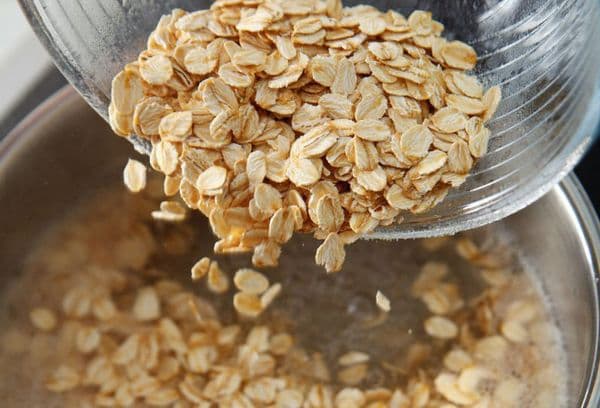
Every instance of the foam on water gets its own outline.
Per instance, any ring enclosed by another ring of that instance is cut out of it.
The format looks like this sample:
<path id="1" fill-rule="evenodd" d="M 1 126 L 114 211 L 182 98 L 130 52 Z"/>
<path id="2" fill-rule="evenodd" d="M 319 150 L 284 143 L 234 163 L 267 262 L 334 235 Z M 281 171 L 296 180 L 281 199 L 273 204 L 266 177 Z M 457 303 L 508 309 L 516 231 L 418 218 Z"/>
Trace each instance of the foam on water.
<path id="1" fill-rule="evenodd" d="M 556 384 L 558 389 L 553 393 L 552 408 L 567 408 L 571 399 L 576 397 L 568 395 L 570 378 L 568 374 L 568 369 L 567 352 L 559 325 L 554 312 L 556 306 L 548 294 L 540 277 L 542 273 L 533 265 L 535 265 L 519 247 L 512 233 L 506 229 L 505 224 L 499 224 L 494 226 L 495 230 L 494 232 L 501 242 L 505 243 L 515 250 L 518 263 L 527 279 L 544 307 L 545 314 L 551 324 L 548 326 L 549 332 L 548 344 L 550 348 L 544 355 L 547 359 L 547 363 L 553 368 L 557 378 Z M 528 389 L 519 405 L 520 408 L 549 408 L 549 406 L 541 405 L 530 397 L 535 394 Z"/>
<path id="2" fill-rule="evenodd" d="M 544 309 L 551 322 L 550 331 L 551 338 L 549 342 L 551 349 L 545 355 L 549 357 L 548 362 L 556 369 L 558 390 L 555 395 L 558 399 L 554 401 L 555 408 L 566 408 L 569 402 L 568 391 L 569 376 L 568 375 L 567 354 L 562 335 L 557 322 L 554 316 L 554 305 L 544 288 L 542 282 L 539 278 L 539 274 L 536 270 L 523 254 L 519 254 L 519 262 L 522 264 L 524 272 L 529 279 L 530 283 L 536 291 L 544 305 Z M 533 405 L 525 405 L 521 407 L 526 408 Z"/>

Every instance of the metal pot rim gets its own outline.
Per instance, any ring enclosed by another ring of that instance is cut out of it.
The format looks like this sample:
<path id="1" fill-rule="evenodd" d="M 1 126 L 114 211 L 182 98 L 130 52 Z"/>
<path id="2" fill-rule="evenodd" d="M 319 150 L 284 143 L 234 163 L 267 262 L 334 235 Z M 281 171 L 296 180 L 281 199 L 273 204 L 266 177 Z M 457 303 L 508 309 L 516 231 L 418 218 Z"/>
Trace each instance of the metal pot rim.
<path id="1" fill-rule="evenodd" d="M 600 405 L 600 371 L 599 367 L 600 351 L 600 306 L 599 302 L 600 294 L 600 276 L 599 272 L 600 258 L 600 222 L 592 204 L 583 187 L 574 174 L 570 173 L 554 188 L 568 203 L 578 222 L 578 233 L 581 242 L 585 243 L 585 250 L 591 268 L 587 276 L 593 304 L 593 319 L 594 325 L 592 329 L 593 337 L 593 349 L 591 353 L 587 370 L 587 381 L 584 392 L 580 398 L 580 407 L 596 407 Z"/>
<path id="2" fill-rule="evenodd" d="M 577 234 L 581 242 L 585 244 L 585 251 L 591 267 L 587 277 L 593 303 L 593 316 L 594 320 L 593 335 L 593 349 L 591 353 L 587 370 L 587 379 L 584 391 L 580 397 L 580 407 L 595 407 L 600 405 L 600 301 L 600 222 L 592 204 L 582 186 L 574 174 L 570 173 L 552 189 L 566 202 L 578 221 L 578 229 Z M 57 107 L 80 97 L 72 87 L 68 85 L 53 94 L 36 108 L 0 141 L 0 171 L 3 162 L 9 156 L 11 151 L 21 144 L 26 143 L 28 131 L 40 121 L 46 117 L 53 114 Z"/>

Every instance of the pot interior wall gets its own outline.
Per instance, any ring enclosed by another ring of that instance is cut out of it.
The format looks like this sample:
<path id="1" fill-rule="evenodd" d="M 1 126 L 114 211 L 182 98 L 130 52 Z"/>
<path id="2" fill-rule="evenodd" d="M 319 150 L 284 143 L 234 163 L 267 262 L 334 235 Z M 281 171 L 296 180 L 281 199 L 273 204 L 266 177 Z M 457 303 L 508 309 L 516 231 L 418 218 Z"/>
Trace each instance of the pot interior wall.
<path id="1" fill-rule="evenodd" d="M 94 112 L 70 89 L 63 89 L 27 118 L 0 146 L 0 201 L 2 208 L 0 216 L 0 285 L 4 285 L 8 279 L 19 273 L 24 257 L 37 238 L 46 231 L 53 221 L 62 218 L 78 201 L 101 188 L 119 183 L 123 166 L 129 156 L 134 156 L 129 143 L 114 136 L 106 123 Z"/>
<path id="2" fill-rule="evenodd" d="M 598 261 L 597 256 L 590 247 L 589 239 L 595 239 L 580 225 L 593 220 L 583 218 L 576 210 L 572 201 L 576 194 L 582 194 L 583 190 L 572 179 L 568 179 L 533 205 L 501 222 L 511 235 L 542 286 L 562 336 L 567 358 L 567 373 L 569 396 L 568 406 L 579 406 L 587 385 L 587 380 L 597 369 L 596 343 L 598 323 L 595 274 L 590 274 L 590 269 L 597 270 Z"/>

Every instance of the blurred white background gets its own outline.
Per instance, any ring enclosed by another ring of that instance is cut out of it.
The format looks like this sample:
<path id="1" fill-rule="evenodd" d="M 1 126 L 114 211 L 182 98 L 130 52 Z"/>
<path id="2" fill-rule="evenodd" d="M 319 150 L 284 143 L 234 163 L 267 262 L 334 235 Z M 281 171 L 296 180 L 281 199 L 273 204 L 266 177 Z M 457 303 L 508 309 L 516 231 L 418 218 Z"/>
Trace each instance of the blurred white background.
<path id="1" fill-rule="evenodd" d="M 4 117 L 34 85 L 39 78 L 51 68 L 51 62 L 45 51 L 38 42 L 22 12 L 18 5 L 16 0 L 0 0 L 0 122 Z"/>

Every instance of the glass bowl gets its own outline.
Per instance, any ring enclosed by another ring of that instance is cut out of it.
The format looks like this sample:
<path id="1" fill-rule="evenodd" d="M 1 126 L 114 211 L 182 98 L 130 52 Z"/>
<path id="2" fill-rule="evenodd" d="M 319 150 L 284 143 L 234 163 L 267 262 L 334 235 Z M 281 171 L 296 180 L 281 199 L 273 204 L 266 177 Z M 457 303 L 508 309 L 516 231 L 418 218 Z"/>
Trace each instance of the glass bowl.
<path id="1" fill-rule="evenodd" d="M 416 8 L 430 10 L 434 18 L 445 24 L 447 36 L 472 44 L 480 57 L 476 72 L 486 86 L 497 84 L 502 86 L 503 98 L 495 118 L 489 123 L 492 133 L 488 154 L 478 162 L 467 182 L 460 188 L 450 193 L 446 200 L 426 214 L 408 215 L 402 224 L 376 230 L 370 237 L 384 239 L 421 237 L 448 234 L 493 222 L 517 211 L 539 198 L 571 170 L 593 140 L 600 111 L 600 2 L 596 0 L 445 0 L 408 0 L 404 1 L 373 1 L 367 2 L 383 10 L 392 8 L 407 13 Z M 19 0 L 33 27 L 63 73 L 96 111 L 106 118 L 111 79 L 126 62 L 133 60 L 144 47 L 146 39 L 162 15 L 177 7 L 190 10 L 209 7 L 210 2 L 193 0 L 78 0 Z M 348 7 L 361 1 L 345 1 Z"/>

